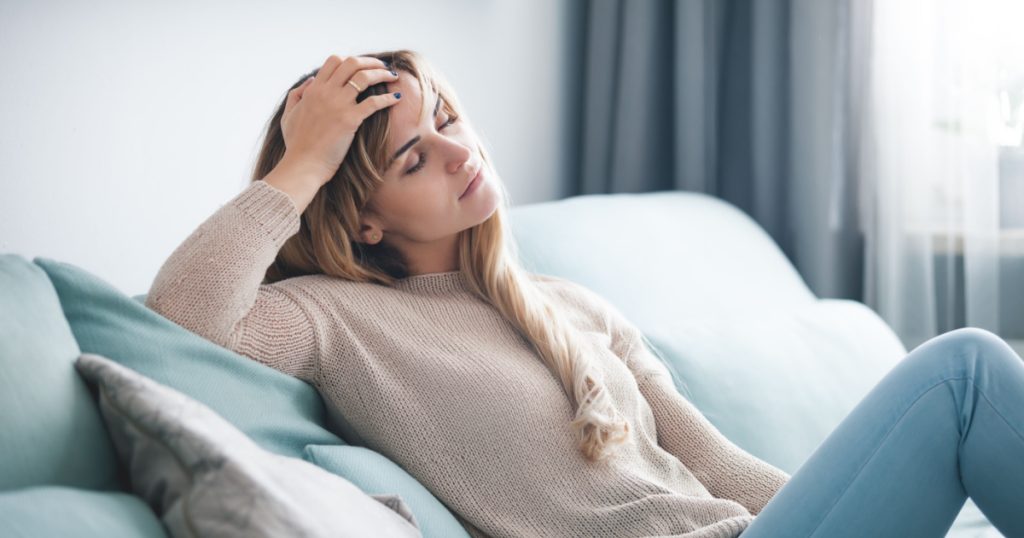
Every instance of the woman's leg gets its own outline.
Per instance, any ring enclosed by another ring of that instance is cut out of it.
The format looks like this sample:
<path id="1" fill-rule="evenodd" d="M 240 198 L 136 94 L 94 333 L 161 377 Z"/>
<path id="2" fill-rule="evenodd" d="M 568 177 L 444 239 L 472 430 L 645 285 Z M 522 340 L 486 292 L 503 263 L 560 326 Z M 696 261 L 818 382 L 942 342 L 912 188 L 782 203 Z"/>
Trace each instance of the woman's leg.
<path id="1" fill-rule="evenodd" d="M 964 327 L 935 337 L 913 349 L 867 394 L 767 504 L 743 534 L 743 538 L 790 537 L 884 537 L 943 538 L 969 495 L 998 530 L 1008 537 L 1024 537 L 1024 362 L 1005 341 L 987 330 Z"/>

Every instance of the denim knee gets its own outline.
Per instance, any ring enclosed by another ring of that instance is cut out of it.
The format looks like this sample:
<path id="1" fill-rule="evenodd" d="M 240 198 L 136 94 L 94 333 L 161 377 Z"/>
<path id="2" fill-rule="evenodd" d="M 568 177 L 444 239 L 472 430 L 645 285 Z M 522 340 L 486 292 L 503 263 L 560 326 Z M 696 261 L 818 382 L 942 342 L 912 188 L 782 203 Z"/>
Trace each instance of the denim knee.
<path id="1" fill-rule="evenodd" d="M 997 368 L 1009 365 L 1014 362 L 1021 362 L 1020 358 L 1005 340 L 988 330 L 976 327 L 965 327 L 952 330 L 935 339 L 945 342 L 944 347 L 952 344 L 951 350 L 955 359 L 959 361 L 983 361 L 988 367 Z"/>

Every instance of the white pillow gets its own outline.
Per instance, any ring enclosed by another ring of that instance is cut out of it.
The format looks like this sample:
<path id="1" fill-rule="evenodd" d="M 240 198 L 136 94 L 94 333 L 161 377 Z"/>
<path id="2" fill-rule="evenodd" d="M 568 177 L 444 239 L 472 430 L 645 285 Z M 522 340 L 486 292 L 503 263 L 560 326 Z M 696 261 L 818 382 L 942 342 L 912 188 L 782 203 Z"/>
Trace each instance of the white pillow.
<path id="1" fill-rule="evenodd" d="M 99 406 L 122 463 L 128 468 L 133 490 L 154 509 L 173 537 L 217 536 L 258 537 L 298 536 L 311 537 L 422 537 L 411 511 L 398 495 L 368 495 L 347 480 L 300 459 L 267 452 L 231 424 L 203 404 L 103 356 L 86 353 L 77 358 L 75 365 L 82 376 L 99 387 Z"/>

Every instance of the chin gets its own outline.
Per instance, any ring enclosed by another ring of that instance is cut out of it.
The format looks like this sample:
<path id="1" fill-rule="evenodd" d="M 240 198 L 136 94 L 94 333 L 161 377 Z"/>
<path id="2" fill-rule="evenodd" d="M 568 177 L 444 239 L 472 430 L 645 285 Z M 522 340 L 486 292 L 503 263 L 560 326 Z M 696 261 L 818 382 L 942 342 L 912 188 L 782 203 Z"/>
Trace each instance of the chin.
<path id="1" fill-rule="evenodd" d="M 479 194 L 479 199 L 474 201 L 475 202 L 471 208 L 466 208 L 471 214 L 469 217 L 471 223 L 470 228 L 477 226 L 489 219 L 494 214 L 498 207 L 498 196 L 480 192 Z"/>
<path id="2" fill-rule="evenodd" d="M 500 193 L 490 185 L 482 185 L 483 188 L 477 194 L 477 199 L 472 201 L 474 206 L 473 211 L 475 213 L 479 212 L 479 222 L 482 222 L 488 218 L 495 212 L 499 205 L 500 199 Z"/>

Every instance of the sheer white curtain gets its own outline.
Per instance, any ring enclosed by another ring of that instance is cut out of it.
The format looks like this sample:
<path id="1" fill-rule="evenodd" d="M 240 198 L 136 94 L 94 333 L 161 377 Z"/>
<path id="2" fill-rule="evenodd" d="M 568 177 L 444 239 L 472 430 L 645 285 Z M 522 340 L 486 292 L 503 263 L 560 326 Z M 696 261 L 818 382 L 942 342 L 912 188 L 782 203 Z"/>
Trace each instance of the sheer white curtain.
<path id="1" fill-rule="evenodd" d="M 1001 256 L 1015 247 L 1011 233 L 1000 224 L 1000 186 L 1019 170 L 1000 170 L 1000 153 L 1020 148 L 1021 82 L 1024 42 L 1019 35 L 1024 17 L 1024 3 L 1019 0 L 886 0 L 874 2 L 870 19 L 872 37 L 860 144 L 861 206 L 866 244 L 865 301 L 883 317 L 910 348 L 958 324 L 984 328 L 1000 334 L 1000 310 L 1007 286 L 1024 287 L 1019 274 L 1001 273 Z"/>

